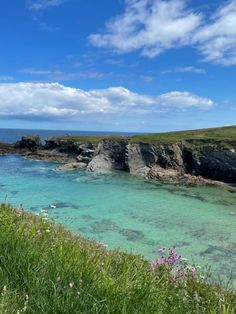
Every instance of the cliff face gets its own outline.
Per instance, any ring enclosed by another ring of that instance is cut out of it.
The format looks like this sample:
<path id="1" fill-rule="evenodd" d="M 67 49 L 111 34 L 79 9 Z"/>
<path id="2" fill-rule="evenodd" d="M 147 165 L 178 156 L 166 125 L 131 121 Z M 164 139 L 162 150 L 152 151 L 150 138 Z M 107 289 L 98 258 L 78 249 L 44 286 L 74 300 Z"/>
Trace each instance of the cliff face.
<path id="1" fill-rule="evenodd" d="M 77 141 L 72 139 L 54 138 L 47 139 L 45 145 L 41 145 L 39 139 L 30 137 L 24 138 L 14 146 L 10 145 L 8 150 L 5 143 L 2 147 L 2 153 L 13 152 L 21 153 L 33 158 L 67 163 L 59 168 L 67 170 L 78 168 L 83 168 L 88 171 L 105 172 L 116 170 L 119 171 L 125 171 L 135 175 L 167 182 L 178 182 L 184 179 L 189 179 L 193 175 L 195 179 L 200 176 L 213 180 L 217 180 L 232 183 L 236 183 L 236 141 L 196 140 L 180 141 L 169 143 L 134 143 L 126 138 L 110 139 L 103 139 L 94 143 L 90 141 Z"/>
<path id="2" fill-rule="evenodd" d="M 68 141 L 64 140 L 60 141 L 52 139 L 46 142 L 45 148 L 52 149 L 72 155 L 76 157 L 79 169 L 81 166 L 89 171 L 104 172 L 115 170 L 125 171 L 138 176 L 166 181 L 177 182 L 188 175 L 201 176 L 211 179 L 232 183 L 236 183 L 236 142 L 231 142 L 225 143 L 213 141 L 181 141 L 173 143 L 163 144 L 139 143 L 133 143 L 125 139 L 119 139 L 115 140 L 105 139 L 96 144 Z M 72 168 L 76 168 L 75 164 Z"/>
<path id="3" fill-rule="evenodd" d="M 196 175 L 200 175 L 204 177 L 216 180 L 232 183 L 236 183 L 236 142 L 232 142 L 225 144 L 219 143 L 206 143 L 196 149 L 189 149 L 189 148 L 185 150 L 186 159 L 186 163 L 188 167 L 188 171 Z"/>

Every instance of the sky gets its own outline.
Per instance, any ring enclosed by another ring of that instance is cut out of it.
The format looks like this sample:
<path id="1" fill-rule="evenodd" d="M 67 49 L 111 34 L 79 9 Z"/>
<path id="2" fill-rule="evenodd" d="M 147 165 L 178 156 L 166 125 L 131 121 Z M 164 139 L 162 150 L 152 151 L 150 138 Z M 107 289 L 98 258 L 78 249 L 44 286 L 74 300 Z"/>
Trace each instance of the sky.
<path id="1" fill-rule="evenodd" d="M 100 0 L 17 0 L 0 0 L 0 128 L 24 128 L 129 132 L 158 132 L 211 127 L 236 124 L 236 0 L 225 1 L 219 0 Z"/>

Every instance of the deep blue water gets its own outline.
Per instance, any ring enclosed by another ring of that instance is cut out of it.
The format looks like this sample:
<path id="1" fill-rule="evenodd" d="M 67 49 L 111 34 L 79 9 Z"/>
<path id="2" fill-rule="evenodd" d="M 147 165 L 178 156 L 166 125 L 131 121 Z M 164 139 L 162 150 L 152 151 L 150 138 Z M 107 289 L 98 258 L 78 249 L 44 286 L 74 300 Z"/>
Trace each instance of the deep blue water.
<path id="1" fill-rule="evenodd" d="M 20 140 L 22 136 L 31 135 L 39 135 L 42 141 L 44 141 L 47 137 L 54 136 L 74 135 L 93 136 L 102 136 L 115 135 L 113 134 L 124 136 L 130 136 L 138 133 L 115 132 L 103 131 L 98 132 L 92 131 L 72 131 L 64 130 L 66 131 L 60 130 L 43 130 L 21 129 L 1 129 L 0 127 L 0 142 L 10 143 L 14 143 L 19 140 Z"/>

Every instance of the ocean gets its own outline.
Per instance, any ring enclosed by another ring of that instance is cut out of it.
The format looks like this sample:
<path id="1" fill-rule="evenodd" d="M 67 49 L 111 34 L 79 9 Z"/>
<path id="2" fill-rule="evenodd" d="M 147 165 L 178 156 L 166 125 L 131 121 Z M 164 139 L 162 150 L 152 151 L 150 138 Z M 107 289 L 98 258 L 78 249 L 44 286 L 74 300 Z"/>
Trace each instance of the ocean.
<path id="1" fill-rule="evenodd" d="M 125 251 L 142 255 L 151 261 L 159 257 L 159 248 L 175 245 L 179 253 L 188 259 L 189 263 L 195 263 L 203 268 L 210 266 L 215 281 L 219 275 L 225 280 L 231 276 L 236 286 L 236 235 L 235 231 L 236 217 L 231 214 L 236 208 L 236 194 L 223 188 L 213 187 L 174 185 L 163 184 L 135 178 L 125 173 L 99 174 L 78 170 L 70 172 L 60 172 L 55 170 L 57 164 L 39 161 L 28 160 L 21 156 L 13 155 L 0 157 L 0 202 L 8 202 L 18 207 L 22 204 L 25 210 L 38 213 L 45 209 L 51 218 L 67 227 L 74 232 L 82 235 L 87 238 L 92 238 L 103 242 L 111 248 L 120 248 Z M 23 135 L 30 134 L 38 134 L 44 139 L 48 136 L 68 133 L 75 134 L 81 134 L 81 132 L 25 130 L 0 130 L 0 141 L 15 142 Z M 91 132 L 82 134 L 99 134 Z"/>
<path id="2" fill-rule="evenodd" d="M 43 143 L 47 137 L 54 136 L 74 135 L 91 136 L 105 136 L 114 135 L 127 136 L 131 136 L 139 133 L 125 132 L 120 132 L 100 131 L 101 132 L 95 131 L 79 131 L 57 130 L 50 130 L 18 129 L 1 129 L 0 127 L 0 142 L 9 143 L 14 143 L 19 140 L 20 140 L 22 136 L 33 135 L 39 135 Z"/>

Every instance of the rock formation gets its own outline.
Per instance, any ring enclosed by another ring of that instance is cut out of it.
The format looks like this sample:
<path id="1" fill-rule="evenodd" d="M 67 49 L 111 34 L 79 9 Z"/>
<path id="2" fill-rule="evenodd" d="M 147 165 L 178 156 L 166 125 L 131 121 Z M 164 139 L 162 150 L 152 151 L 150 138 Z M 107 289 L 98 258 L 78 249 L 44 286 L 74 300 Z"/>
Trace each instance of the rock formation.
<path id="1" fill-rule="evenodd" d="M 66 163 L 57 169 L 61 170 L 85 169 L 88 171 L 105 172 L 116 171 L 125 171 L 134 175 L 156 180 L 175 183 L 182 182 L 194 183 L 202 181 L 209 183 L 208 179 L 221 181 L 229 183 L 236 183 L 236 141 L 227 141 L 227 142 L 212 140 L 190 140 L 167 143 L 135 143 L 126 138 L 108 139 L 103 139 L 99 142 L 93 143 L 87 139 L 83 141 L 79 141 L 71 139 L 52 137 L 47 139 L 45 145 L 41 145 L 38 136 L 24 137 L 14 145 L 0 144 L 0 154 L 15 152 L 23 154 L 30 158 Z"/>

